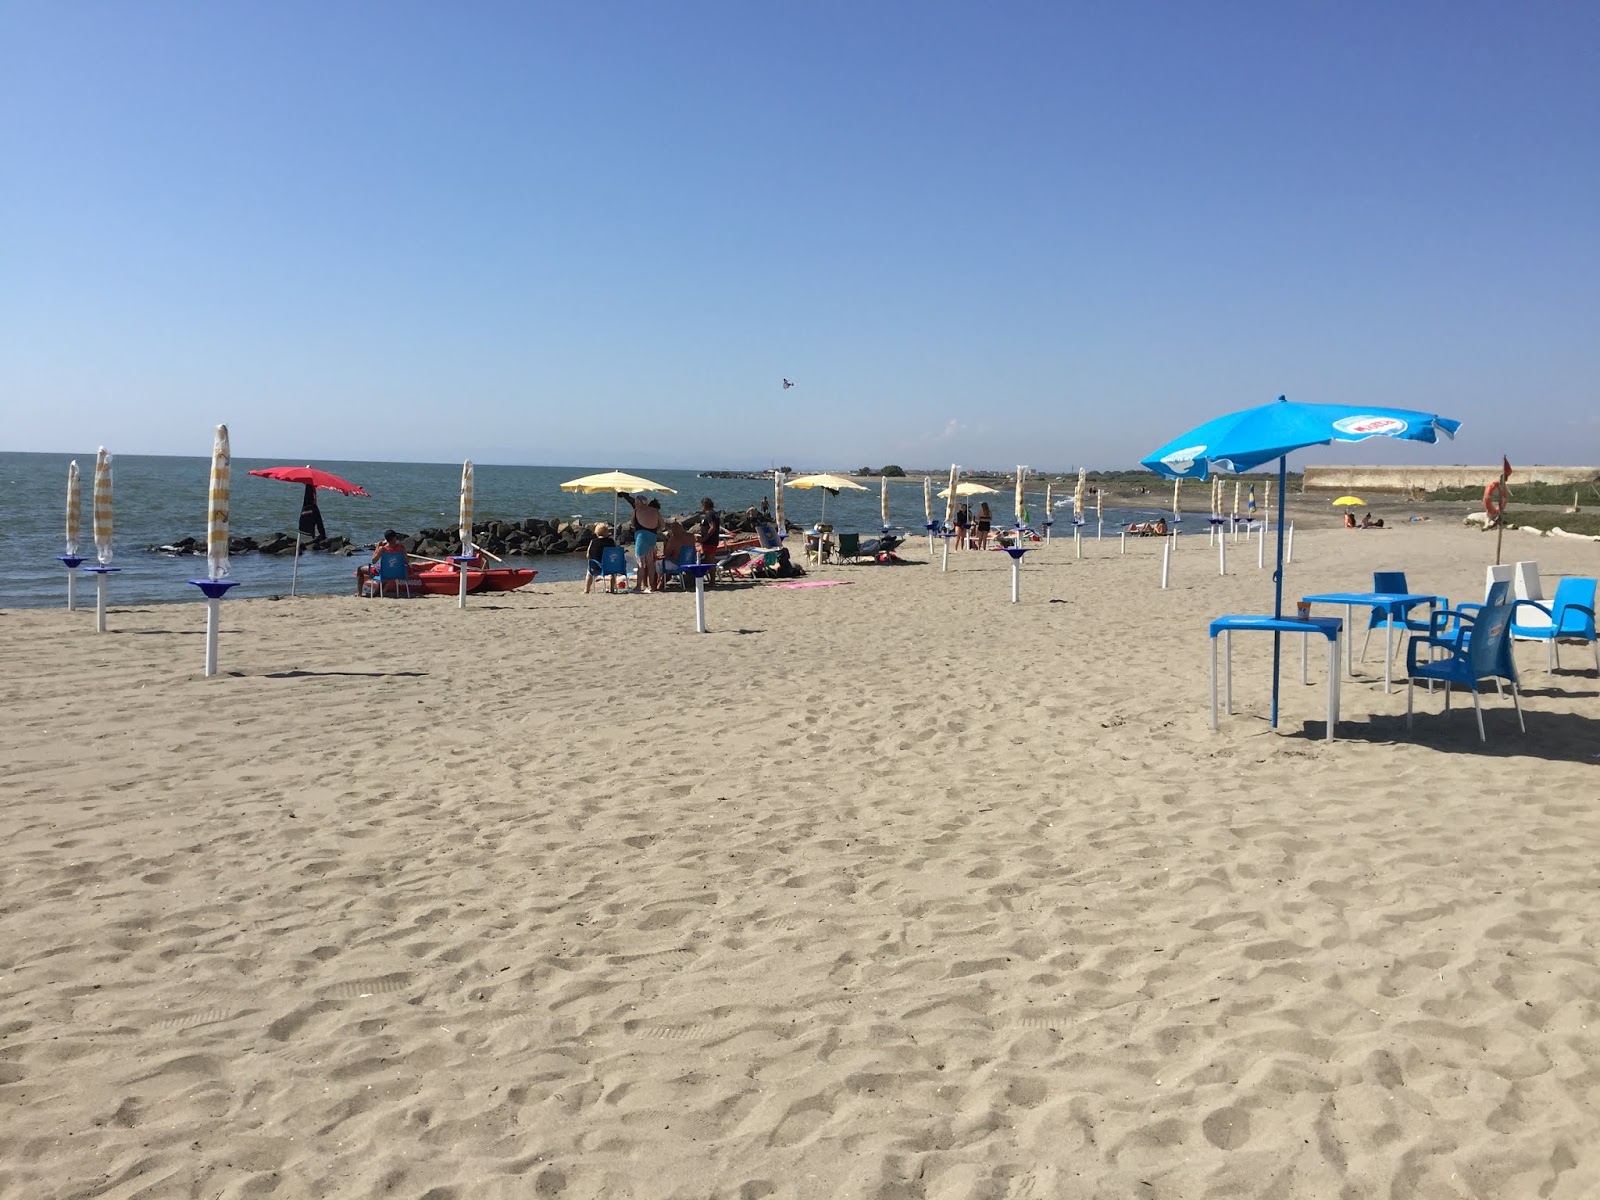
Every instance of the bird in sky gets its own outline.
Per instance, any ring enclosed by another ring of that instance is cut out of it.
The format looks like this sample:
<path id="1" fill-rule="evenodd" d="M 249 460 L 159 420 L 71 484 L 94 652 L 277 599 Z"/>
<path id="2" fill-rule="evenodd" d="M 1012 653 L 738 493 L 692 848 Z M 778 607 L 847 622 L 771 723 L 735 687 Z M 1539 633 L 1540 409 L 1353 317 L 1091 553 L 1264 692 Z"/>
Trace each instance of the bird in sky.
<path id="1" fill-rule="evenodd" d="M 782 383 L 782 388 L 787 389 L 796 386 L 786 378 L 783 378 Z"/>

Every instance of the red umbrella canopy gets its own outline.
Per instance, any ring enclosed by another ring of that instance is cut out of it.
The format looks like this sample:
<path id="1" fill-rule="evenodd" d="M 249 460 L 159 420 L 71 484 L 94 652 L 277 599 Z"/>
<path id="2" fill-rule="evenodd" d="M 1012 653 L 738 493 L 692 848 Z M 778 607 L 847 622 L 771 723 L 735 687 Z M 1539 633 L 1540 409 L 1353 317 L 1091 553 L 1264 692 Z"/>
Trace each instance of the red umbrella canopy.
<path id="1" fill-rule="evenodd" d="M 363 488 L 328 472 L 305 466 L 281 466 L 249 471 L 249 475 L 312 486 L 321 489 L 334 490 L 346 495 L 370 496 Z"/>

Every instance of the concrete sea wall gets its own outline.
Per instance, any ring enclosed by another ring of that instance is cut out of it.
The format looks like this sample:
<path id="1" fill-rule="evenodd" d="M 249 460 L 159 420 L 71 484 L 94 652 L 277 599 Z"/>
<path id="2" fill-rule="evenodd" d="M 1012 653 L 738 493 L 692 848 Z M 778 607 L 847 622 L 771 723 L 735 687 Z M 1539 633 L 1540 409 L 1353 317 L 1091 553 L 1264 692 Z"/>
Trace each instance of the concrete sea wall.
<path id="1" fill-rule="evenodd" d="M 1450 487 L 1482 486 L 1499 475 L 1500 464 L 1479 466 L 1371 466 L 1309 465 L 1304 468 L 1304 490 L 1356 491 L 1360 489 L 1429 491 Z M 1514 464 L 1513 483 L 1581 484 L 1600 478 L 1600 466 L 1519 466 Z"/>

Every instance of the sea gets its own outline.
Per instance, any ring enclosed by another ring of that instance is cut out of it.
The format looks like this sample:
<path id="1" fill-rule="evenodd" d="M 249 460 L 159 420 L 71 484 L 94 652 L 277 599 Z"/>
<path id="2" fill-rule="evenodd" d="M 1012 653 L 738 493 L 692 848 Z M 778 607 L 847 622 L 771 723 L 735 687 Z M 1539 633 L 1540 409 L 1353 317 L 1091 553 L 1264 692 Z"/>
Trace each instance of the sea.
<path id="1" fill-rule="evenodd" d="M 189 537 L 206 538 L 209 457 L 113 456 L 113 554 L 108 599 L 114 605 L 195 601 L 200 593 L 186 581 L 206 575 L 205 556 L 174 556 L 156 548 Z M 0 575 L 0 608 L 65 605 L 66 569 L 55 557 L 64 553 L 68 467 L 72 460 L 79 464 L 82 507 L 78 554 L 94 563 L 92 503 L 95 450 L 72 453 L 0 453 L 0 555 L 9 565 Z M 408 535 L 422 528 L 456 527 L 461 464 L 319 461 L 312 465 L 364 487 L 367 498 L 322 491 L 318 499 L 328 532 L 369 547 L 390 527 Z M 590 522 L 614 517 L 612 495 L 562 492 L 561 482 L 617 467 L 613 464 L 582 466 L 474 465 L 475 520 L 574 519 Z M 296 570 L 292 555 L 232 554 L 229 576 L 240 583 L 230 596 L 274 596 L 296 594 L 352 594 L 355 568 L 369 557 L 363 551 L 354 556 L 302 553 Z M 249 470 L 292 463 L 235 457 L 232 464 L 230 532 L 260 540 L 277 531 L 295 535 L 302 487 L 249 475 Z M 723 511 L 741 511 L 773 496 L 772 478 L 702 477 L 695 471 L 623 467 L 675 491 L 661 497 L 667 513 L 692 513 L 707 496 Z M 837 494 L 785 489 L 785 517 L 808 526 L 823 517 L 839 531 L 876 535 L 881 531 L 879 481 L 870 478 L 867 491 Z M 922 476 L 890 480 L 890 525 L 895 532 L 924 536 Z M 507 562 L 539 570 L 536 585 L 582 579 L 583 557 L 551 555 Z M 1127 522 L 1155 519 L 1163 510 L 1104 509 L 1106 536 Z M 1010 518 L 1009 492 L 993 498 L 997 526 Z M 1057 508 L 1055 534 L 1071 534 L 1071 511 Z M 79 603 L 92 603 L 92 580 L 80 577 Z M 1207 523 L 1198 515 L 1181 528 L 1202 533 Z M 943 502 L 935 499 L 935 515 L 942 516 Z"/>

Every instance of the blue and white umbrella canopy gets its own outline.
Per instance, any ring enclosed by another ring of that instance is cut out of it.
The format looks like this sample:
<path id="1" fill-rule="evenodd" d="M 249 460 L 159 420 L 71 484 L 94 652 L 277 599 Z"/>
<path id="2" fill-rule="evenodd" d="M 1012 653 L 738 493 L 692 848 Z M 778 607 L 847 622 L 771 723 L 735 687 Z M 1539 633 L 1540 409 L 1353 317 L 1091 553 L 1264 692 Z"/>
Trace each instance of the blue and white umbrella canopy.
<path id="1" fill-rule="evenodd" d="M 1398 408 L 1290 402 L 1280 396 L 1278 401 L 1215 418 L 1175 438 L 1140 461 L 1143 466 L 1167 478 L 1204 480 L 1215 472 L 1238 474 L 1277 459 L 1279 510 L 1274 616 L 1282 617 L 1282 604 L 1287 455 L 1295 450 L 1336 442 L 1357 442 L 1377 437 L 1428 443 L 1438 442 L 1440 433 L 1452 438 L 1462 423 L 1434 414 Z M 1275 632 L 1271 724 L 1278 725 L 1280 638 Z"/>
<path id="2" fill-rule="evenodd" d="M 1170 441 L 1142 461 L 1142 465 L 1166 477 L 1204 480 L 1217 471 L 1229 474 L 1241 473 L 1309 446 L 1343 442 L 1360 442 L 1376 436 L 1434 444 L 1440 433 L 1452 438 L 1461 425 L 1458 421 L 1422 412 L 1394 408 L 1289 402 L 1281 397 L 1277 402 L 1215 418 Z"/>

